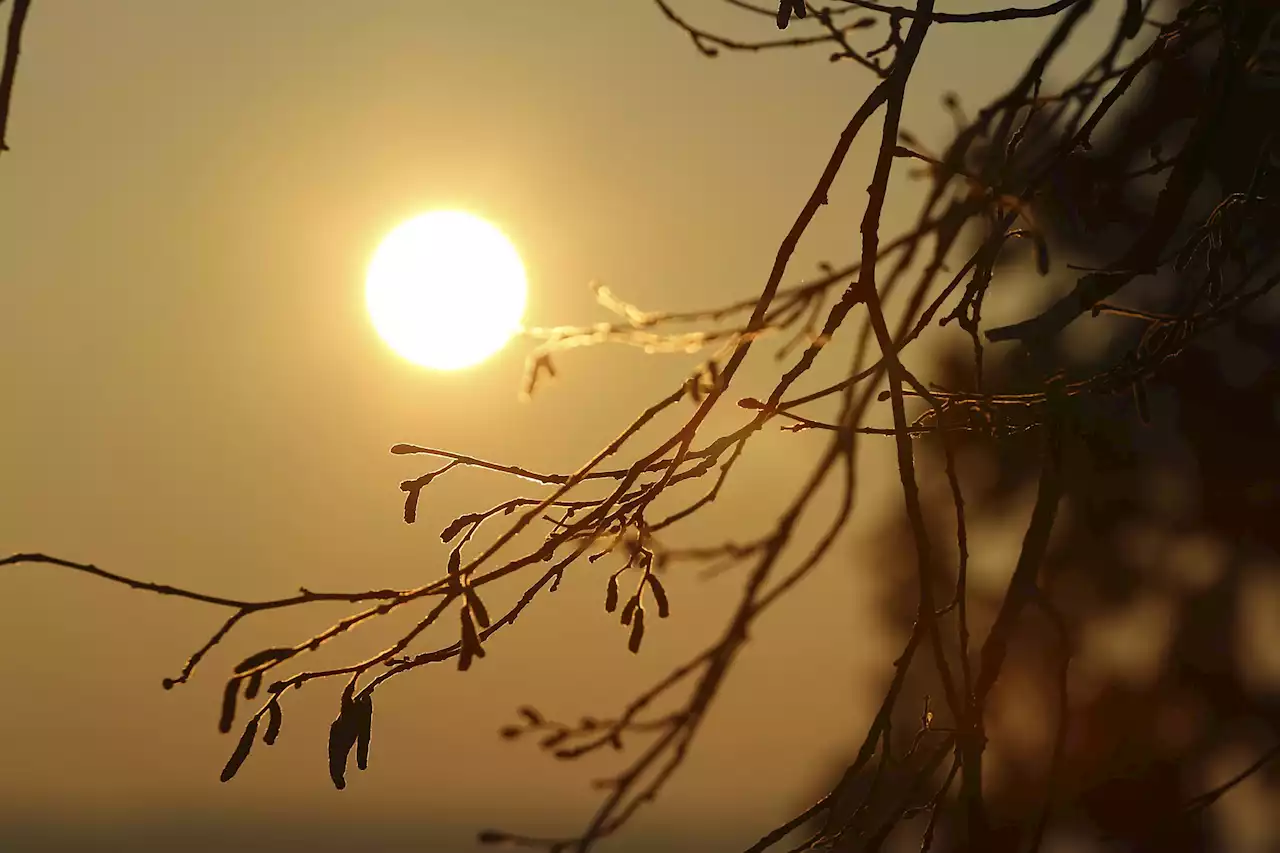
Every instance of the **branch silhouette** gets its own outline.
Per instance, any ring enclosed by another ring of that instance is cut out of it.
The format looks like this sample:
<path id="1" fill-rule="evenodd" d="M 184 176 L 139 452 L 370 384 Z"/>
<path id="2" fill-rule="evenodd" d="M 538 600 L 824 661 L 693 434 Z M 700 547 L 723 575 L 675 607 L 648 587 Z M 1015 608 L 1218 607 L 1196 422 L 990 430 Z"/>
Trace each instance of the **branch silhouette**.
<path id="1" fill-rule="evenodd" d="M 0 68 L 0 152 L 8 150 L 7 133 L 14 85 L 21 46 L 22 35 L 30 8 L 31 0 L 14 0 L 10 13 L 6 37 L 3 64 Z"/>
<path id="2" fill-rule="evenodd" d="M 673 0 L 654 0 L 657 10 L 704 55 L 818 47 L 872 75 L 871 91 L 849 116 L 755 297 L 690 312 L 643 311 L 597 283 L 592 290 L 609 323 L 533 329 L 522 394 L 533 396 L 571 349 L 618 343 L 656 353 L 700 353 L 700 364 L 574 472 L 543 472 L 422 444 L 397 443 L 393 455 L 433 457 L 441 466 L 402 483 L 405 523 L 416 523 L 420 494 L 469 469 L 509 478 L 522 492 L 494 506 L 458 515 L 440 534 L 452 550 L 435 578 L 413 589 L 299 593 L 279 599 L 238 600 L 151 582 L 45 554 L 15 554 L 0 563 L 57 566 L 135 589 L 207 603 L 231 614 L 164 687 L 186 683 L 200 661 L 249 616 L 324 601 L 350 602 L 353 611 L 321 633 L 249 656 L 227 680 L 220 729 L 232 731 L 240 701 L 257 701 L 221 775 L 224 782 L 243 770 L 266 717 L 265 743 L 280 735 L 286 688 L 335 679 L 345 684 L 328 743 L 331 778 L 342 789 L 351 751 L 367 766 L 375 691 L 388 680 L 449 660 L 465 671 L 487 655 L 485 644 L 584 564 L 610 564 L 602 603 L 628 630 L 629 651 L 642 654 L 645 633 L 681 616 L 662 580 L 672 566 L 693 563 L 711 574 L 743 568 L 735 606 L 717 638 L 614 713 L 565 724 L 525 706 L 502 738 L 533 738 L 556 759 L 571 760 L 606 749 L 628 754 L 622 770 L 600 781 L 601 805 L 580 833 L 559 838 L 486 829 L 480 841 L 556 851 L 589 851 L 658 797 L 684 761 L 760 615 L 804 581 L 832 551 L 857 506 L 861 441 L 893 441 L 905 523 L 895 531 L 904 644 L 859 749 L 817 801 L 746 849 L 759 853 L 807 832 L 794 849 L 877 850 L 914 828 L 922 850 L 998 851 L 1040 847 L 1065 804 L 1094 802 L 1073 743 L 1102 705 L 1081 708 L 1070 673 L 1089 617 L 1064 579 L 1060 506 L 1088 505 L 1079 480 L 1089 460 L 1112 459 L 1106 431 L 1130 416 L 1152 431 L 1176 421 L 1151 400 L 1169 389 L 1211 395 L 1226 384 L 1207 372 L 1186 380 L 1217 336 L 1237 333 L 1256 317 L 1255 339 L 1269 339 L 1268 300 L 1280 282 L 1275 195 L 1280 179 L 1272 42 L 1280 43 L 1280 14 L 1246 0 L 1199 0 L 1175 6 L 1168 22 L 1150 18 L 1154 3 L 1126 3 L 1085 69 L 1064 83 L 1045 76 L 1095 4 L 1087 0 L 959 13 L 848 0 L 825 7 L 783 0 L 777 6 L 723 0 L 752 24 L 798 29 L 792 36 L 740 40 L 692 24 Z M 934 24 L 986 24 L 1052 18 L 1052 27 L 1028 67 L 970 119 L 950 92 L 941 99 L 957 125 L 946 151 L 931 154 L 903 125 L 914 70 Z M 735 463 L 769 424 L 821 445 L 816 460 L 772 527 L 747 540 L 676 548 L 664 543 L 664 531 L 687 522 L 734 484 Z M 995 701 L 1034 635 L 1048 626 L 1053 724 L 1032 801 L 989 777 Z M 789 262 L 860 136 L 877 115 L 881 121 L 855 261 L 787 286 Z M 964 459 L 985 453 L 1015 480 L 1035 479 L 1035 496 L 1020 553 L 998 591 L 974 591 L 969 570 L 972 521 L 1004 505 L 965 481 Z M 395 611 L 422 613 L 410 629 L 380 653 L 325 670 L 305 670 L 305 655 Z M 903 161 L 929 189 L 912 226 L 885 236 L 882 213 Z M 989 329 L 982 314 L 992 287 L 1011 279 L 1043 284 L 1021 322 Z M 1179 826 L 1275 760 L 1275 747 L 1235 777 L 1197 797 L 1168 797 L 1152 819 Z M 778 338 L 776 382 L 766 399 L 730 396 L 742 364 L 768 338 Z M 903 355 L 954 322 L 968 355 L 932 357 L 945 381 L 925 382 L 905 366 Z M 838 336 L 855 342 L 853 358 L 838 382 L 811 393 L 792 392 Z M 1096 324 L 1110 343 L 1093 361 L 1072 357 L 1062 335 L 1076 322 Z M 837 485 L 836 516 L 810 541 L 796 535 L 829 480 Z M 0 102 L 6 115 L 26 3 L 14 1 Z M 517 574 L 528 580 L 518 600 L 500 612 L 486 585 Z M 1093 260 L 1110 255 L 1055 298 L 1067 258 Z M 423 650 L 420 638 L 447 617 L 456 620 L 457 640 Z M 736 429 L 716 433 L 709 416 L 727 410 L 740 418 Z M 1193 97 L 1161 94 L 1180 80 L 1201 81 Z M 695 480 L 703 484 L 696 498 L 681 497 L 672 487 Z M 954 518 L 955 548 L 937 534 L 944 518 Z M 671 423 L 661 440 L 641 439 L 643 427 Z M 932 476 L 945 477 L 945 500 L 926 488 Z M 823 402 L 838 404 L 834 418 L 812 410 Z M 859 43 L 872 30 L 886 32 L 880 44 Z M 888 425 L 868 422 L 888 403 Z"/>

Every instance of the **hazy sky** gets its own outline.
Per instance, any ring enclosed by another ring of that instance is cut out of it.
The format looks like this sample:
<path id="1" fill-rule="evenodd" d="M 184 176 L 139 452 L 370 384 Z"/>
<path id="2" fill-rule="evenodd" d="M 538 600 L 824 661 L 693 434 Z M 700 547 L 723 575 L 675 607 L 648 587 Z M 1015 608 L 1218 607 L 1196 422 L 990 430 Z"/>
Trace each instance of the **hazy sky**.
<path id="1" fill-rule="evenodd" d="M 585 285 L 596 277 L 647 309 L 708 306 L 759 292 L 775 252 L 848 116 L 872 84 L 866 72 L 826 61 L 827 51 L 703 59 L 648 0 L 360 0 L 36 0 L 29 18 L 0 183 L 0 552 L 44 551 L 129 574 L 233 596 L 276 597 L 293 591 L 415 584 L 440 573 L 445 552 L 436 534 L 449 518 L 514 495 L 517 485 L 476 471 L 451 474 L 427 492 L 419 525 L 404 525 L 398 483 L 427 469 L 386 449 L 398 440 L 431 444 L 542 469 L 570 470 L 691 369 L 695 357 L 580 350 L 560 359 L 561 378 L 528 404 L 517 401 L 523 349 L 518 343 L 473 370 L 441 375 L 411 365 L 380 343 L 363 313 L 363 270 L 381 235 L 416 212 L 457 206 L 490 218 L 514 239 L 529 269 L 531 324 L 603 320 Z M 68 832 L 98 833 L 73 848 L 174 847 L 167 826 L 189 842 L 215 824 L 247 849 L 234 827 L 276 822 L 275 849 L 293 849 L 308 822 L 357 824 L 369 839 L 440 838 L 440 849 L 464 849 L 478 825 L 574 832 L 596 802 L 586 783 L 610 764 L 559 764 L 494 734 L 526 701 L 559 718 L 610 714 L 719 630 L 739 577 L 669 579 L 674 618 L 652 628 L 639 657 L 625 651 L 625 631 L 602 611 L 603 576 L 584 571 L 495 642 L 471 673 L 432 666 L 381 690 L 370 769 L 339 794 L 326 777 L 324 744 L 337 696 L 325 683 L 294 694 L 279 745 L 256 752 L 232 784 L 216 778 L 234 742 L 214 729 L 223 674 L 247 653 L 325 625 L 342 610 L 317 608 L 296 619 L 255 618 L 187 686 L 168 693 L 159 688 L 226 615 L 208 607 L 137 593 L 58 569 L 23 565 L 0 574 L 0 848 L 53 849 Z M 869 628 L 867 572 L 852 538 L 842 554 L 761 624 L 683 773 L 635 828 L 642 835 L 746 841 L 788 815 L 861 732 L 866 708 L 857 680 L 890 657 Z M 936 105 L 943 88 L 957 88 L 974 108 L 1026 59 L 1044 25 L 1030 21 L 992 32 L 937 27 L 913 87 L 906 125 L 937 147 L 950 122 Z M 766 494 L 784 497 L 793 466 L 818 440 L 768 431 L 690 542 L 745 538 L 770 519 Z M 795 261 L 789 281 L 854 256 L 873 135 L 866 137 Z M 769 18 L 725 14 L 713 0 L 683 0 L 688 15 L 750 37 L 774 33 Z M 888 214 L 902 223 L 913 188 L 897 183 Z M 1113 10 L 1103 2 L 1084 39 L 1099 37 Z M 772 368 L 764 353 L 742 385 Z M 372 649 L 385 633 L 346 648 Z"/>

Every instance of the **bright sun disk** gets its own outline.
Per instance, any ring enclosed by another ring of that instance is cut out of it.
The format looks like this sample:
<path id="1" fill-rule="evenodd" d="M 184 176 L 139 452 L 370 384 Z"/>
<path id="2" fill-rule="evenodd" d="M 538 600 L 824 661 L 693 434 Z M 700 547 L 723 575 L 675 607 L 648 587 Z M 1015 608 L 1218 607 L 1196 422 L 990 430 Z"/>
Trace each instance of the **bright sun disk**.
<path id="1" fill-rule="evenodd" d="M 394 229 L 380 244 L 369 265 L 366 283 L 366 303 L 373 325 L 385 342 L 404 358 L 432 369 L 451 370 L 476 364 L 503 347 L 520 330 L 527 294 L 526 273 L 515 247 L 499 229 L 479 217 L 459 211 L 435 211 L 415 217 Z"/>

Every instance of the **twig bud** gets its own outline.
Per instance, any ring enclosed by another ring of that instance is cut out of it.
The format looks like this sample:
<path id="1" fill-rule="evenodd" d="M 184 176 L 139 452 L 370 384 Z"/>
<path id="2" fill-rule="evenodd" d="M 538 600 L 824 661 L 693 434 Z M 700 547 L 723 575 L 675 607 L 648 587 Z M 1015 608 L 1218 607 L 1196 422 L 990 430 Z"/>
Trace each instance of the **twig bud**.
<path id="1" fill-rule="evenodd" d="M 630 598 L 624 607 L 621 616 L 621 624 L 626 625 L 631 624 L 633 616 L 639 605 L 639 595 L 637 594 Z"/>
<path id="2" fill-rule="evenodd" d="M 404 508 L 404 519 L 405 523 L 411 524 L 416 521 L 417 508 L 421 492 L 421 485 L 415 481 L 407 480 L 400 484 L 400 489 L 406 492 L 406 496 Z"/>
<path id="3" fill-rule="evenodd" d="M 629 650 L 633 653 L 638 653 L 644 634 L 644 611 L 643 607 L 638 607 L 635 614 L 628 643 Z"/>
<path id="4" fill-rule="evenodd" d="M 646 575 L 646 579 L 652 591 L 657 607 L 659 617 L 666 619 L 669 615 L 669 602 L 664 588 L 656 575 L 650 574 Z"/>
<path id="5" fill-rule="evenodd" d="M 367 769 L 370 744 L 371 740 L 372 710 L 372 693 L 364 696 L 354 704 L 352 712 L 357 730 L 356 753 L 357 768 L 361 770 Z"/>
<path id="6" fill-rule="evenodd" d="M 331 724 L 328 749 L 329 768 L 331 779 L 338 790 L 346 788 L 345 776 L 346 768 L 349 755 L 359 736 L 359 732 L 352 714 L 352 705 L 344 703 L 337 718 Z"/>
<path id="7" fill-rule="evenodd" d="M 268 725 L 263 738 L 265 744 L 269 746 L 274 744 L 280 732 L 282 723 L 282 710 L 278 701 L 272 701 L 268 707 Z"/>
<path id="8" fill-rule="evenodd" d="M 490 619 L 487 610 L 479 596 L 469 584 L 463 588 L 468 604 L 474 614 L 475 619 L 481 628 L 487 628 L 490 624 Z"/>
<path id="9" fill-rule="evenodd" d="M 221 733 L 228 733 L 233 725 L 240 682 L 241 679 L 234 677 L 227 682 L 224 692 L 218 728 Z"/>
<path id="10" fill-rule="evenodd" d="M 461 631 L 459 662 L 458 669 L 463 672 L 469 669 L 474 658 L 483 657 L 485 653 L 476 630 L 471 611 L 470 606 L 464 604 L 460 611 Z"/>
<path id="11" fill-rule="evenodd" d="M 619 594 L 618 583 L 616 575 L 611 575 L 608 581 L 606 593 L 605 608 L 606 612 L 611 613 L 617 609 Z"/>
<path id="12" fill-rule="evenodd" d="M 249 755 L 257 732 L 258 719 L 251 719 L 247 725 L 235 749 L 220 774 L 220 781 L 226 782 L 233 778 Z"/>

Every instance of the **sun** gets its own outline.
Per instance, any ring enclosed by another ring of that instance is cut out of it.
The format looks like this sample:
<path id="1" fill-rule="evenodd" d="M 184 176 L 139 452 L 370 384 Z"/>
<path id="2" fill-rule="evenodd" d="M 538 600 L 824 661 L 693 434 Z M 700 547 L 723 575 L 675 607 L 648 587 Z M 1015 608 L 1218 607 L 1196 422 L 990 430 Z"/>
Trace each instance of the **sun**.
<path id="1" fill-rule="evenodd" d="M 367 268 L 366 305 L 374 327 L 385 342 L 401 356 L 417 364 L 440 370 L 453 370 L 474 365 L 501 349 L 520 329 L 527 296 L 526 272 L 514 246 L 498 228 L 478 216 L 459 211 L 443 210 L 422 214 L 396 227 L 380 244 Z"/>

